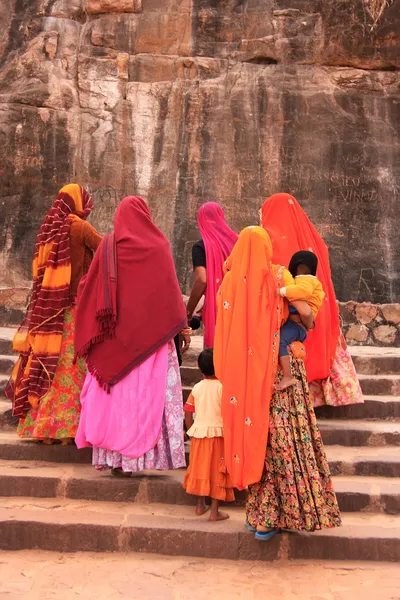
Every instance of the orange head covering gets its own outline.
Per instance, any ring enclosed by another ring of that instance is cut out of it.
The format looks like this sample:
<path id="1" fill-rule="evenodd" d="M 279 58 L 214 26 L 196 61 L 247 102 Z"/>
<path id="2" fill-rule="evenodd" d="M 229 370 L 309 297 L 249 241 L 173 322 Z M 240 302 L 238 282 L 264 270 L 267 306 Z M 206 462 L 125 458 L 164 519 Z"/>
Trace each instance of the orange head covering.
<path id="1" fill-rule="evenodd" d="M 275 294 L 279 285 L 282 268 L 271 265 L 272 245 L 269 236 L 261 227 L 249 227 L 243 230 L 226 264 L 227 271 L 217 297 L 218 309 L 214 347 L 214 356 L 216 375 L 223 385 L 222 412 L 224 425 L 225 457 L 228 470 L 235 487 L 241 489 L 260 480 L 264 466 L 269 423 L 269 408 L 277 366 L 279 338 L 279 329 L 281 325 L 284 305 L 282 299 Z"/>
<path id="2" fill-rule="evenodd" d="M 261 212 L 262 227 L 269 233 L 273 247 L 273 261 L 283 265 L 288 265 L 293 254 L 300 250 L 309 250 L 315 253 L 318 258 L 317 278 L 321 281 L 326 297 L 316 319 L 316 329 L 309 333 L 306 343 L 306 368 L 309 381 L 327 378 L 336 352 L 336 348 L 340 330 L 339 316 L 334 289 L 331 278 L 328 249 L 325 243 L 314 227 L 305 213 L 293 196 L 285 193 L 281 193 L 273 195 L 264 202 Z"/>

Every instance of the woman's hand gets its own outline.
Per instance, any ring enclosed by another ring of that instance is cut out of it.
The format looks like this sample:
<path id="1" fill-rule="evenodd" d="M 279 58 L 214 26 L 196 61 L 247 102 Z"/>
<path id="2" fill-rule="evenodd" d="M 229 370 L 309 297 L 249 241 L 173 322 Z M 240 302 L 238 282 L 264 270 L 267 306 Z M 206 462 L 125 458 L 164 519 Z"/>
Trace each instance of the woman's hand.
<path id="1" fill-rule="evenodd" d="M 191 341 L 191 337 L 189 333 L 187 333 L 181 332 L 179 337 L 180 339 L 181 353 L 182 355 L 187 351 L 190 346 Z"/>

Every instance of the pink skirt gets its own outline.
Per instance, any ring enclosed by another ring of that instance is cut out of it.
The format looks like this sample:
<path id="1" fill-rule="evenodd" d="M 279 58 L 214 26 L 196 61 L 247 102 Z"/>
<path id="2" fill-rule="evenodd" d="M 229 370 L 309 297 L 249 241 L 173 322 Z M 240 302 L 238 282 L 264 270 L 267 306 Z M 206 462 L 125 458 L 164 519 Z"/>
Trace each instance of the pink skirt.
<path id="1" fill-rule="evenodd" d="M 160 349 L 113 387 L 110 395 L 101 389 L 94 377 L 88 373 L 81 398 L 82 406 L 81 421 L 76 439 L 77 447 L 93 446 L 93 465 L 97 468 L 121 468 L 125 471 L 135 472 L 149 469 L 167 470 L 185 466 L 185 458 L 183 432 L 183 408 L 180 372 L 175 347 L 173 341 Z"/>

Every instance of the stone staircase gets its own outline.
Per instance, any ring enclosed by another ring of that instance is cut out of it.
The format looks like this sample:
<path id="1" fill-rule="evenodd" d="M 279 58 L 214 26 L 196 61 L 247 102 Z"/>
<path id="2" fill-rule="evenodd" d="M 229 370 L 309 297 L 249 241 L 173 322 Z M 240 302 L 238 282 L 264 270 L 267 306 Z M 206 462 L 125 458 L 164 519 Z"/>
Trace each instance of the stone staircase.
<path id="1" fill-rule="evenodd" d="M 0 549 L 17 549 L 36 548 L 61 551 L 134 551 L 214 558 L 277 560 L 281 558 L 400 561 L 400 350 L 366 347 L 359 347 L 352 350 L 365 396 L 365 405 L 336 408 L 322 407 L 317 412 L 343 517 L 343 527 L 333 530 L 325 530 L 311 534 L 285 533 L 262 545 L 244 529 L 244 492 L 237 492 L 235 505 L 228 509 L 231 516 L 229 521 L 210 524 L 206 517 L 196 518 L 193 511 L 193 498 L 187 496 L 182 488 L 183 470 L 162 474 L 149 472 L 129 479 L 120 479 L 96 471 L 90 466 L 91 450 L 78 451 L 75 447 L 47 446 L 17 439 L 8 401 L 0 398 Z M 3 390 L 14 360 L 11 350 L 12 329 L 2 328 L 0 332 L 0 390 Z M 185 398 L 199 377 L 195 359 L 201 347 L 201 338 L 195 338 L 182 370 Z"/>

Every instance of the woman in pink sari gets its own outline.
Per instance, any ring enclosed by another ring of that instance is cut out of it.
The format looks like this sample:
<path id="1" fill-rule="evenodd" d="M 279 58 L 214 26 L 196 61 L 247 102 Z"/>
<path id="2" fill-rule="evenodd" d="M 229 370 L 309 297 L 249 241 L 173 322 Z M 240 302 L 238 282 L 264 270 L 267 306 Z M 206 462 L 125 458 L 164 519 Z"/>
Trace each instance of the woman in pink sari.
<path id="1" fill-rule="evenodd" d="M 189 324 L 198 303 L 205 293 L 205 300 L 202 315 L 204 327 L 204 347 L 213 347 L 216 321 L 216 297 L 223 278 L 223 264 L 230 254 L 239 236 L 228 226 L 225 220 L 223 210 L 216 202 L 208 202 L 201 206 L 198 213 L 198 225 L 202 239 L 193 246 L 192 255 L 194 274 L 194 282 L 187 306 L 187 316 Z"/>
<path id="2" fill-rule="evenodd" d="M 181 381 L 174 339 L 179 332 L 186 331 L 185 307 L 182 298 L 168 241 L 152 221 L 148 207 L 141 198 L 128 197 L 121 202 L 115 214 L 114 232 L 103 239 L 88 274 L 79 291 L 75 336 L 75 346 L 77 355 L 85 358 L 88 372 L 81 396 L 82 411 L 76 442 L 78 448 L 93 446 L 93 464 L 99 469 L 112 468 L 114 473 L 130 473 L 149 469 L 166 470 L 185 466 L 183 431 L 183 411 Z"/>
<path id="3" fill-rule="evenodd" d="M 300 250 L 310 250 L 318 256 L 317 278 L 321 281 L 326 295 L 324 303 L 317 317 L 315 330 L 309 334 L 306 344 L 307 359 L 306 364 L 307 375 L 310 386 L 310 393 L 315 407 L 325 405 L 336 406 L 363 403 L 363 397 L 354 366 L 343 335 L 341 331 L 337 304 L 331 276 L 328 249 L 325 243 L 314 227 L 306 214 L 294 197 L 286 193 L 279 193 L 273 195 L 264 202 L 261 211 L 261 224 L 270 236 L 273 246 L 273 262 L 287 266 L 294 253 Z"/>

